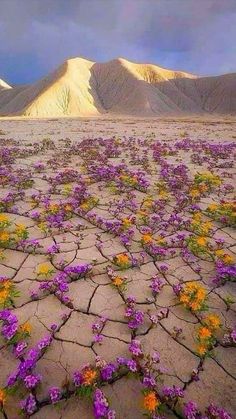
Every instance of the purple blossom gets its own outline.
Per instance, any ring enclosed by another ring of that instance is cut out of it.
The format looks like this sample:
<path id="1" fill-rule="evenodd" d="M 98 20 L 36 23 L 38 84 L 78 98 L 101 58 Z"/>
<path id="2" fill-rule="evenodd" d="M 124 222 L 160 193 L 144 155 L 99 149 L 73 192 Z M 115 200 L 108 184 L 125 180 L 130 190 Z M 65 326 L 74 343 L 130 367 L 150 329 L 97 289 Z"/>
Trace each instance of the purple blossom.
<path id="1" fill-rule="evenodd" d="M 197 419 L 198 415 L 198 408 L 196 403 L 192 401 L 190 401 L 186 403 L 183 410 L 184 414 L 184 417 L 187 419 Z"/>
<path id="2" fill-rule="evenodd" d="M 114 411 L 112 411 L 109 407 L 108 401 L 103 393 L 100 389 L 96 389 L 94 393 L 93 400 L 93 405 L 94 415 L 96 419 L 106 418 L 111 419 L 115 419 L 116 416 Z"/>
<path id="3" fill-rule="evenodd" d="M 164 386 L 162 390 L 165 397 L 169 399 L 174 399 L 179 397 L 183 398 L 184 397 L 184 393 L 182 389 L 179 387 L 174 386 L 172 387 L 168 386 Z"/>
<path id="4" fill-rule="evenodd" d="M 141 348 L 141 342 L 137 340 L 132 340 L 130 345 L 129 346 L 129 350 L 132 354 L 136 356 L 140 356 L 143 355 L 143 352 Z"/>
<path id="5" fill-rule="evenodd" d="M 116 370 L 116 366 L 114 364 L 110 363 L 108 364 L 101 369 L 101 377 L 103 381 L 107 381 L 111 380 L 111 379 L 113 375 Z"/>
<path id="6" fill-rule="evenodd" d="M 73 375 L 73 381 L 75 386 L 77 387 L 81 386 L 83 379 L 82 375 L 79 371 L 75 371 Z"/>
<path id="7" fill-rule="evenodd" d="M 17 343 L 14 349 L 14 354 L 15 352 L 16 357 L 18 357 L 22 355 L 27 346 L 27 343 L 25 341 L 21 341 Z"/>
<path id="8" fill-rule="evenodd" d="M 36 408 L 36 400 L 34 396 L 30 393 L 28 397 L 24 400 L 20 402 L 21 408 L 24 411 L 28 414 L 33 414 L 35 412 Z"/>
<path id="9" fill-rule="evenodd" d="M 40 351 L 44 349 L 49 346 L 52 340 L 52 335 L 47 335 L 49 336 L 46 336 L 39 341 L 37 345 L 37 346 Z"/>
<path id="10" fill-rule="evenodd" d="M 39 375 L 35 375 L 31 374 L 32 375 L 28 375 L 24 378 L 24 382 L 25 386 L 29 389 L 32 389 L 36 387 L 39 383 L 41 381 L 41 377 Z"/>
<path id="11" fill-rule="evenodd" d="M 153 277 L 151 281 L 150 287 L 154 296 L 156 296 L 161 290 L 164 285 L 164 281 L 160 278 L 156 277 Z"/>
<path id="12" fill-rule="evenodd" d="M 128 368 L 131 372 L 136 372 L 137 370 L 137 364 L 135 360 L 128 360 L 126 364 Z"/>
<path id="13" fill-rule="evenodd" d="M 49 390 L 49 396 L 52 403 L 53 404 L 57 403 L 61 398 L 61 390 L 57 387 L 51 387 Z"/>

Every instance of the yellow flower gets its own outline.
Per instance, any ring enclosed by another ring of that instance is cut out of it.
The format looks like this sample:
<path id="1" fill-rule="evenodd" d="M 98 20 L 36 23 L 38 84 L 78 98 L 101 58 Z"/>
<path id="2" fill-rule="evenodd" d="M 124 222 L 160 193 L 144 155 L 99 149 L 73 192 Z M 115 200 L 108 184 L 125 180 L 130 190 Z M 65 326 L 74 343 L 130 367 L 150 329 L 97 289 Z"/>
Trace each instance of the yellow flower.
<path id="1" fill-rule="evenodd" d="M 128 218 L 124 218 L 122 221 L 122 225 L 126 228 L 130 227 L 132 225 L 132 221 Z"/>
<path id="2" fill-rule="evenodd" d="M 70 212 L 72 210 L 72 206 L 70 204 L 66 204 L 68 205 L 65 205 L 64 209 L 66 210 L 64 211 Z"/>
<path id="3" fill-rule="evenodd" d="M 213 203 L 209 205 L 207 209 L 212 212 L 216 211 L 218 207 L 218 205 L 214 203 Z"/>
<path id="4" fill-rule="evenodd" d="M 37 274 L 39 275 L 43 275 L 47 276 L 49 274 L 53 272 L 53 270 L 51 266 L 45 263 L 40 265 L 39 265 L 37 269 Z"/>
<path id="5" fill-rule="evenodd" d="M 53 203 L 49 205 L 48 210 L 51 212 L 56 213 L 59 209 L 59 205 L 55 203 Z"/>
<path id="6" fill-rule="evenodd" d="M 233 256 L 232 256 L 227 253 L 225 253 L 224 249 L 219 249 L 215 251 L 216 256 L 220 258 L 225 264 L 231 264 L 235 261 L 234 260 Z"/>
<path id="7" fill-rule="evenodd" d="M 223 262 L 226 264 L 232 264 L 234 262 L 234 258 L 230 255 L 229 254 L 225 254 L 223 258 Z"/>
<path id="8" fill-rule="evenodd" d="M 4 304 L 7 299 L 9 296 L 9 291 L 5 289 L 1 289 L 3 290 L 0 290 L 0 304 Z"/>
<path id="9" fill-rule="evenodd" d="M 16 227 L 16 231 L 19 232 L 24 232 L 22 231 L 26 230 L 26 226 L 23 224 L 18 224 Z"/>
<path id="10" fill-rule="evenodd" d="M 197 222 L 201 221 L 202 217 L 202 214 L 200 212 L 196 212 L 193 216 L 193 220 Z"/>
<path id="11" fill-rule="evenodd" d="M 143 206 L 147 208 L 151 208 L 153 204 L 153 199 L 152 198 L 148 198 L 144 201 Z"/>
<path id="12" fill-rule="evenodd" d="M 143 405 L 145 409 L 151 412 L 154 412 L 159 405 L 160 404 L 159 400 L 158 400 L 155 392 L 153 391 L 151 391 L 144 396 Z"/>
<path id="13" fill-rule="evenodd" d="M 224 252 L 225 253 L 223 249 L 217 249 L 215 252 L 216 256 L 220 258 L 224 256 Z"/>
<path id="14" fill-rule="evenodd" d="M 194 188 L 190 190 L 189 195 L 193 198 L 199 197 L 200 193 L 198 189 Z"/>
<path id="15" fill-rule="evenodd" d="M 0 223 L 8 223 L 9 221 L 8 215 L 7 217 L 5 214 L 0 214 Z"/>
<path id="16" fill-rule="evenodd" d="M 84 202 L 84 203 L 80 205 L 80 208 L 84 210 L 88 210 L 89 208 L 89 206 L 87 202 Z"/>
<path id="17" fill-rule="evenodd" d="M 0 232 L 0 242 L 4 242 L 3 243 L 7 242 L 10 238 L 10 236 L 8 232 L 4 231 L 2 232 Z"/>

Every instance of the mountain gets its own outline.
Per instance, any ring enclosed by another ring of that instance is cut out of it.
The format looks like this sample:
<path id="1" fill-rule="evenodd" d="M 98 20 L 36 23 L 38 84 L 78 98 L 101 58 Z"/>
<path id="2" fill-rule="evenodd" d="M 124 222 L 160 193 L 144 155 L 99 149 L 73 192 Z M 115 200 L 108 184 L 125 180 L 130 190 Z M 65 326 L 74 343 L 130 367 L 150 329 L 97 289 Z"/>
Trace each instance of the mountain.
<path id="1" fill-rule="evenodd" d="M 5 89 L 10 89 L 11 87 L 11 86 L 7 84 L 4 80 L 0 79 L 0 90 Z"/>
<path id="2" fill-rule="evenodd" d="M 54 72 L 34 84 L 12 87 L 0 80 L 0 115 L 20 115 L 32 117 L 87 116 L 92 116 L 106 113 L 123 115 L 152 116 L 164 115 L 213 113 L 224 114 L 236 114 L 236 73 L 210 77 L 199 77 L 189 73 L 165 69 L 152 64 L 137 64 L 121 58 L 115 59 L 105 63 L 97 63 L 80 58 L 74 58 L 66 61 Z"/>

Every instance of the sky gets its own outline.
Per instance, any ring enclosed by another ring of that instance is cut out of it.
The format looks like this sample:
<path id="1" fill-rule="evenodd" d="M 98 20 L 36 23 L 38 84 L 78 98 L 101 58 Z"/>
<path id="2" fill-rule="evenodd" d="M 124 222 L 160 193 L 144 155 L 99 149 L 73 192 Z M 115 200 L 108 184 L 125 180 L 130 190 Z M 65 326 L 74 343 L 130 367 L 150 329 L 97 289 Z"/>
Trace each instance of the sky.
<path id="1" fill-rule="evenodd" d="M 152 63 L 163 67 L 190 72 L 200 75 L 214 75 L 232 72 L 236 72 L 236 0 L 0 0 L 0 78 L 11 84 L 32 83 L 53 71 L 66 59 L 78 56 L 94 61 L 103 62 L 119 57 L 138 62 Z"/>

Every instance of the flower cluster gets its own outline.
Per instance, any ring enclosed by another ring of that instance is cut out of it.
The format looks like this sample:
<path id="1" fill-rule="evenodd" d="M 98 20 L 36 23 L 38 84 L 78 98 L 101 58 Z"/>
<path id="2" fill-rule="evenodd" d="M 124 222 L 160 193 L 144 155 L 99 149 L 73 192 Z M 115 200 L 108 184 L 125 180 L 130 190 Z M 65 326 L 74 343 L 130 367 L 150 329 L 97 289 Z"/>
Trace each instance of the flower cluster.
<path id="1" fill-rule="evenodd" d="M 192 281 L 187 283 L 181 287 L 179 294 L 179 300 L 181 304 L 183 304 L 184 307 L 189 309 L 195 312 L 196 311 L 201 311 L 206 310 L 207 306 L 206 305 L 207 294 L 206 290 L 200 283 L 196 281 Z"/>

